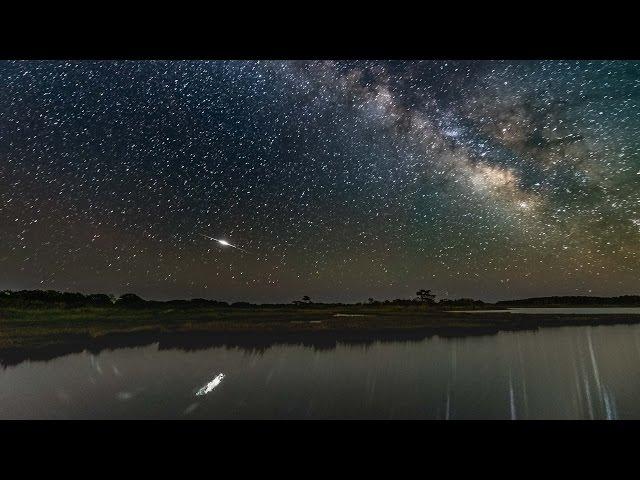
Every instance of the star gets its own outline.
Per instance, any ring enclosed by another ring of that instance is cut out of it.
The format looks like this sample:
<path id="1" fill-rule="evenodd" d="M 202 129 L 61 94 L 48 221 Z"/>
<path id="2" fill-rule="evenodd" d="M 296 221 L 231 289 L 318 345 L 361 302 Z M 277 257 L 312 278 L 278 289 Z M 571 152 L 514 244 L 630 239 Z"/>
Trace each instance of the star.
<path id="1" fill-rule="evenodd" d="M 630 61 L 242 61 L 1 61 L 2 92 L 0 96 L 0 235 L 3 289 L 32 288 L 120 294 L 131 292 L 153 299 L 197 297 L 283 303 L 309 294 L 315 300 L 354 302 L 375 298 L 406 298 L 422 287 L 443 295 L 487 300 L 565 294 L 617 295 L 637 292 L 639 266 L 640 170 L 640 64 Z M 213 232 L 220 252 L 193 232 Z"/>

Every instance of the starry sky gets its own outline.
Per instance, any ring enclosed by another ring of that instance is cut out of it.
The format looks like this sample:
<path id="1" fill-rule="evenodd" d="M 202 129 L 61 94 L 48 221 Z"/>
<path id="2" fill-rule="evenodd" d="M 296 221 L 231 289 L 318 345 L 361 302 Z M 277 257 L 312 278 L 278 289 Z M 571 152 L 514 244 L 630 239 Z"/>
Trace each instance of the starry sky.
<path id="1" fill-rule="evenodd" d="M 48 289 L 121 294 L 131 291 L 153 299 L 202 297 L 229 301 L 288 302 L 307 294 L 317 301 L 360 301 L 413 296 L 417 288 L 430 288 L 440 297 L 470 297 L 490 300 L 549 295 L 615 295 L 640 293 L 640 62 L 625 61 L 8 61 L 0 62 L 0 289 Z M 200 235 L 223 239 L 243 249 L 225 247 Z"/>

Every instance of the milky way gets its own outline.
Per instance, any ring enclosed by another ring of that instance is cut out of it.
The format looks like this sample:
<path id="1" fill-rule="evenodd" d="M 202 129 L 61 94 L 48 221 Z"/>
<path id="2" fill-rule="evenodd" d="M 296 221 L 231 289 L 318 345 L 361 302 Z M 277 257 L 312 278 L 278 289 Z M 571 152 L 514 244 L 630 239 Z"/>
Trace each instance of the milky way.
<path id="1" fill-rule="evenodd" d="M 0 62 L 0 289 L 34 288 L 115 293 L 136 292 L 148 298 L 213 298 L 223 300 L 290 301 L 306 294 L 317 300 L 356 301 L 412 296 L 418 288 L 430 288 L 441 297 L 472 297 L 490 300 L 542 295 L 613 295 L 640 292 L 640 62 L 491 61 L 321 62 L 224 61 L 180 62 L 139 61 L 59 62 Z M 224 248 L 200 236 L 199 231 L 247 249 Z"/>

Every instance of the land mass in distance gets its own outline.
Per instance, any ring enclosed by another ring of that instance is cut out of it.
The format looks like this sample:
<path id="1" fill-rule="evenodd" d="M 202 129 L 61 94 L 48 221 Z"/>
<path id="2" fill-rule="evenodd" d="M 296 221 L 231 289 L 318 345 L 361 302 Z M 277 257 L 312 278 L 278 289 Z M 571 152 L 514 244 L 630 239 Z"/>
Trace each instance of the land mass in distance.
<path id="1" fill-rule="evenodd" d="M 207 338 L 215 344 L 218 339 L 231 336 L 242 343 L 242 336 L 260 337 L 273 342 L 288 342 L 305 337 L 315 340 L 326 337 L 335 340 L 361 334 L 368 336 L 458 336 L 493 334 L 497 332 L 562 326 L 640 323 L 640 314 L 523 314 L 505 310 L 510 307 L 640 307 L 640 296 L 600 297 L 545 297 L 489 303 L 467 299 L 436 301 L 427 289 L 418 298 L 350 304 L 313 303 L 308 297 L 290 304 L 271 304 L 229 303 L 203 299 L 163 301 L 146 301 L 131 293 L 116 298 L 107 295 L 44 291 L 5 291 L 0 293 L 0 363 L 20 351 L 45 351 L 71 345 L 76 349 L 89 348 L 102 340 L 124 335 L 142 335 L 148 340 L 156 336 L 174 335 Z"/>

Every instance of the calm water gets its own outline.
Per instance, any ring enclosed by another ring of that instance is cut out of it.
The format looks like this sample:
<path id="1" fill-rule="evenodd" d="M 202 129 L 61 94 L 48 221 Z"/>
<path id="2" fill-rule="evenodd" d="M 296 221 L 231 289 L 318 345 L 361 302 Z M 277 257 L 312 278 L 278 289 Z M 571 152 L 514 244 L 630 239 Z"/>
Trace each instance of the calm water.
<path id="1" fill-rule="evenodd" d="M 100 349 L 95 355 L 86 351 L 59 356 L 46 361 L 26 360 L 0 369 L 0 418 L 95 419 L 133 418 L 258 419 L 640 419 L 640 325 L 546 328 L 535 331 L 507 332 L 489 336 L 454 338 L 433 337 L 410 340 L 373 339 L 333 344 L 275 344 L 256 347 L 245 346 L 177 347 L 155 343 L 131 348 Z"/>

